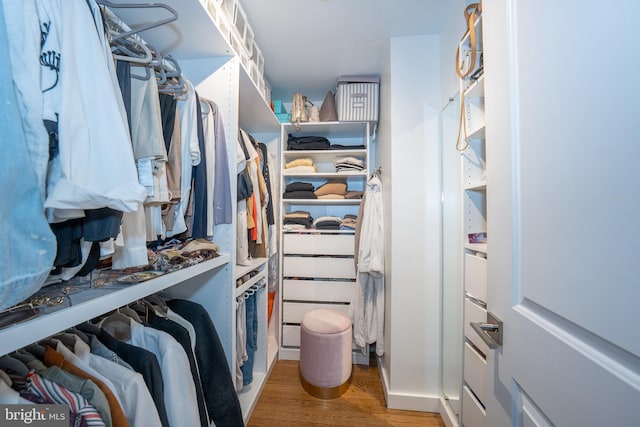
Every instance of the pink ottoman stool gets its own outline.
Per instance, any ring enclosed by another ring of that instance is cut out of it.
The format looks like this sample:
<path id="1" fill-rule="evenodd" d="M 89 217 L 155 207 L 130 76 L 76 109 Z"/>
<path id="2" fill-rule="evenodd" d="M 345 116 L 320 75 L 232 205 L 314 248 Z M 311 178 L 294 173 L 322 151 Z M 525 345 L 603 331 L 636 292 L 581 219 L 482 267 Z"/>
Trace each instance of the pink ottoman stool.
<path id="1" fill-rule="evenodd" d="M 352 322 L 345 314 L 335 310 L 325 309 L 316 309 L 306 313 L 302 319 L 300 331 L 300 379 L 303 387 L 310 395 L 323 399 L 330 399 L 338 397 L 347 390 L 351 382 L 352 368 Z"/>

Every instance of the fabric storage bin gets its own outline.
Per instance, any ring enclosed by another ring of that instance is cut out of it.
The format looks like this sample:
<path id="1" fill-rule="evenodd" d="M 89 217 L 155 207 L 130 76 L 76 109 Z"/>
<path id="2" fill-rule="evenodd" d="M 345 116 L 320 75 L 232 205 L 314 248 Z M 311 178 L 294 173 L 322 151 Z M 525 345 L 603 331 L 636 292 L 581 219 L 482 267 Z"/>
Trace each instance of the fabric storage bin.
<path id="1" fill-rule="evenodd" d="M 379 78 L 375 77 L 340 77 L 338 81 L 338 86 L 336 92 L 336 107 L 339 121 L 367 121 L 378 122 L 379 94 Z"/>

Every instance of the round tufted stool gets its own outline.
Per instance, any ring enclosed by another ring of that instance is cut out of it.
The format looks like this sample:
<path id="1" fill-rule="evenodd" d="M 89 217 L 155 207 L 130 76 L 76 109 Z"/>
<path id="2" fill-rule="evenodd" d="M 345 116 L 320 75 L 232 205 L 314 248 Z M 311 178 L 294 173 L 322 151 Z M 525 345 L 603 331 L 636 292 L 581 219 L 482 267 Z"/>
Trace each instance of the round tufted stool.
<path id="1" fill-rule="evenodd" d="M 324 399 L 330 399 L 338 397 L 346 391 L 351 383 L 352 367 L 352 322 L 344 313 L 335 310 L 325 309 L 316 309 L 308 312 L 303 316 L 300 331 L 300 378 L 303 388 L 312 396 Z"/>

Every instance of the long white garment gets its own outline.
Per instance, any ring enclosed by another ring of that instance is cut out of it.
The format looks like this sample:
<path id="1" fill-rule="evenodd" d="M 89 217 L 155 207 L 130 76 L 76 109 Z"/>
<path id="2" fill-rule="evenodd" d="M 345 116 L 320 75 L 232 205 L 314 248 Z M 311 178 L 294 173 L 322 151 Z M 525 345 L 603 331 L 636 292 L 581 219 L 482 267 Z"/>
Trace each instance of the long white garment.
<path id="1" fill-rule="evenodd" d="M 197 401 L 196 389 L 191 372 L 188 358 L 183 348 L 172 336 L 165 332 L 150 327 L 146 327 L 131 320 L 131 336 L 128 343 L 145 349 L 155 354 L 158 359 L 162 374 L 165 405 L 169 424 L 173 426 L 200 426 L 200 419 Z"/>
<path id="2" fill-rule="evenodd" d="M 207 210 L 206 232 L 208 237 L 212 237 L 214 234 L 214 216 L 213 201 L 215 178 L 215 131 L 214 126 L 215 120 L 213 112 L 207 101 L 199 101 L 206 106 L 202 110 L 207 112 L 202 114 L 205 152 L 205 157 L 207 160 L 206 166 L 207 192 L 210 207 Z"/>
<path id="3" fill-rule="evenodd" d="M 76 336 L 74 348 L 74 353 L 98 372 L 107 377 L 112 381 L 122 399 L 123 403 L 122 409 L 127 419 L 132 427 L 158 427 L 162 425 L 158 412 L 152 397 L 141 374 L 118 364 L 112 361 L 94 354 L 90 353 L 90 346 L 85 343 Z"/>
<path id="4" fill-rule="evenodd" d="M 107 46 L 97 5 L 91 0 L 43 0 L 37 2 L 41 25 L 47 25 L 48 33 L 43 35 L 42 51 L 46 53 L 46 63 L 50 69 L 55 69 L 59 81 L 55 80 L 52 85 L 59 85 L 64 96 L 48 96 L 51 91 L 45 92 L 45 118 L 52 116 L 58 121 L 59 153 L 56 159 L 59 169 L 49 176 L 49 191 L 45 204 L 50 211 L 50 220 L 58 221 L 82 215 L 81 210 L 108 207 L 125 212 L 135 211 L 146 196 L 146 191 L 138 182 L 127 121 L 123 115 L 124 108 L 121 95 L 117 88 L 112 57 L 104 50 Z M 50 38 L 57 34 L 58 40 Z"/>
<path id="5" fill-rule="evenodd" d="M 382 192 L 382 185 L 378 177 L 374 176 L 367 183 L 365 192 L 363 214 L 361 219 L 356 284 L 349 311 L 353 321 L 354 337 L 357 346 L 362 348 L 366 354 L 366 344 L 376 343 L 376 353 L 381 357 L 384 353 L 384 222 Z"/>
<path id="6" fill-rule="evenodd" d="M 142 205 L 134 212 L 124 213 L 120 232 L 114 243 L 115 251 L 112 257 L 112 267 L 115 269 L 121 269 L 148 264 L 148 259 L 146 243 L 146 221 L 144 208 Z"/>
<path id="7" fill-rule="evenodd" d="M 181 167 L 181 195 L 180 200 L 176 205 L 174 215 L 174 222 L 172 230 L 166 230 L 166 236 L 169 237 L 179 234 L 187 230 L 187 225 L 185 221 L 185 215 L 188 208 L 191 191 L 192 167 L 196 166 L 200 163 L 201 155 L 199 147 L 197 131 L 197 104 L 194 86 L 186 79 L 184 80 L 187 90 L 187 98 L 184 100 L 178 100 L 177 107 L 180 123 L 180 128 L 182 140 Z"/>
<path id="8" fill-rule="evenodd" d="M 46 178 L 49 153 L 49 144 L 48 135 L 43 125 L 43 97 L 41 87 L 34 82 L 40 82 L 40 51 L 41 31 L 38 20 L 35 0 L 16 1 L 12 0 L 2 0 L 5 19 L 11 64 L 11 73 L 17 96 L 22 118 L 22 124 L 30 159 L 37 176 L 43 203 L 46 192 Z"/>

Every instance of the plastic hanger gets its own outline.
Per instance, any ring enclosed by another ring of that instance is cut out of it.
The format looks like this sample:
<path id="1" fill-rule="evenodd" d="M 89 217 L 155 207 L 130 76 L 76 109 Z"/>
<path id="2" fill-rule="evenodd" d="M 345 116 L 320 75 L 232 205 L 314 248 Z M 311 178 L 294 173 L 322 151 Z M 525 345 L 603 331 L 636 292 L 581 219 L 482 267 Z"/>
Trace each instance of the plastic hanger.
<path id="1" fill-rule="evenodd" d="M 124 22 L 108 8 L 103 8 L 104 16 L 104 20 L 107 27 L 112 53 L 115 59 L 140 64 L 150 64 L 154 58 L 153 54 L 145 41 L 141 39 L 139 35 L 132 33 L 130 27 Z"/>
<path id="2" fill-rule="evenodd" d="M 167 5 L 159 3 L 113 3 L 107 0 L 97 0 L 97 3 L 112 8 L 134 8 L 138 9 L 143 8 L 161 8 L 169 11 L 172 15 L 171 17 L 147 24 L 141 25 L 123 33 L 121 33 L 113 38 L 114 41 L 124 37 L 164 25 L 177 20 L 179 15 L 174 9 Z"/>
<path id="3" fill-rule="evenodd" d="M 132 319 L 141 324 L 142 324 L 142 321 L 137 312 L 131 308 L 127 306 L 124 306 L 119 309 L 120 312 L 125 315 L 132 318 Z"/>
<path id="4" fill-rule="evenodd" d="M 99 322 L 99 326 L 118 340 L 129 341 L 131 338 L 131 318 L 122 313 L 118 310 L 117 310 L 106 317 Z"/>

